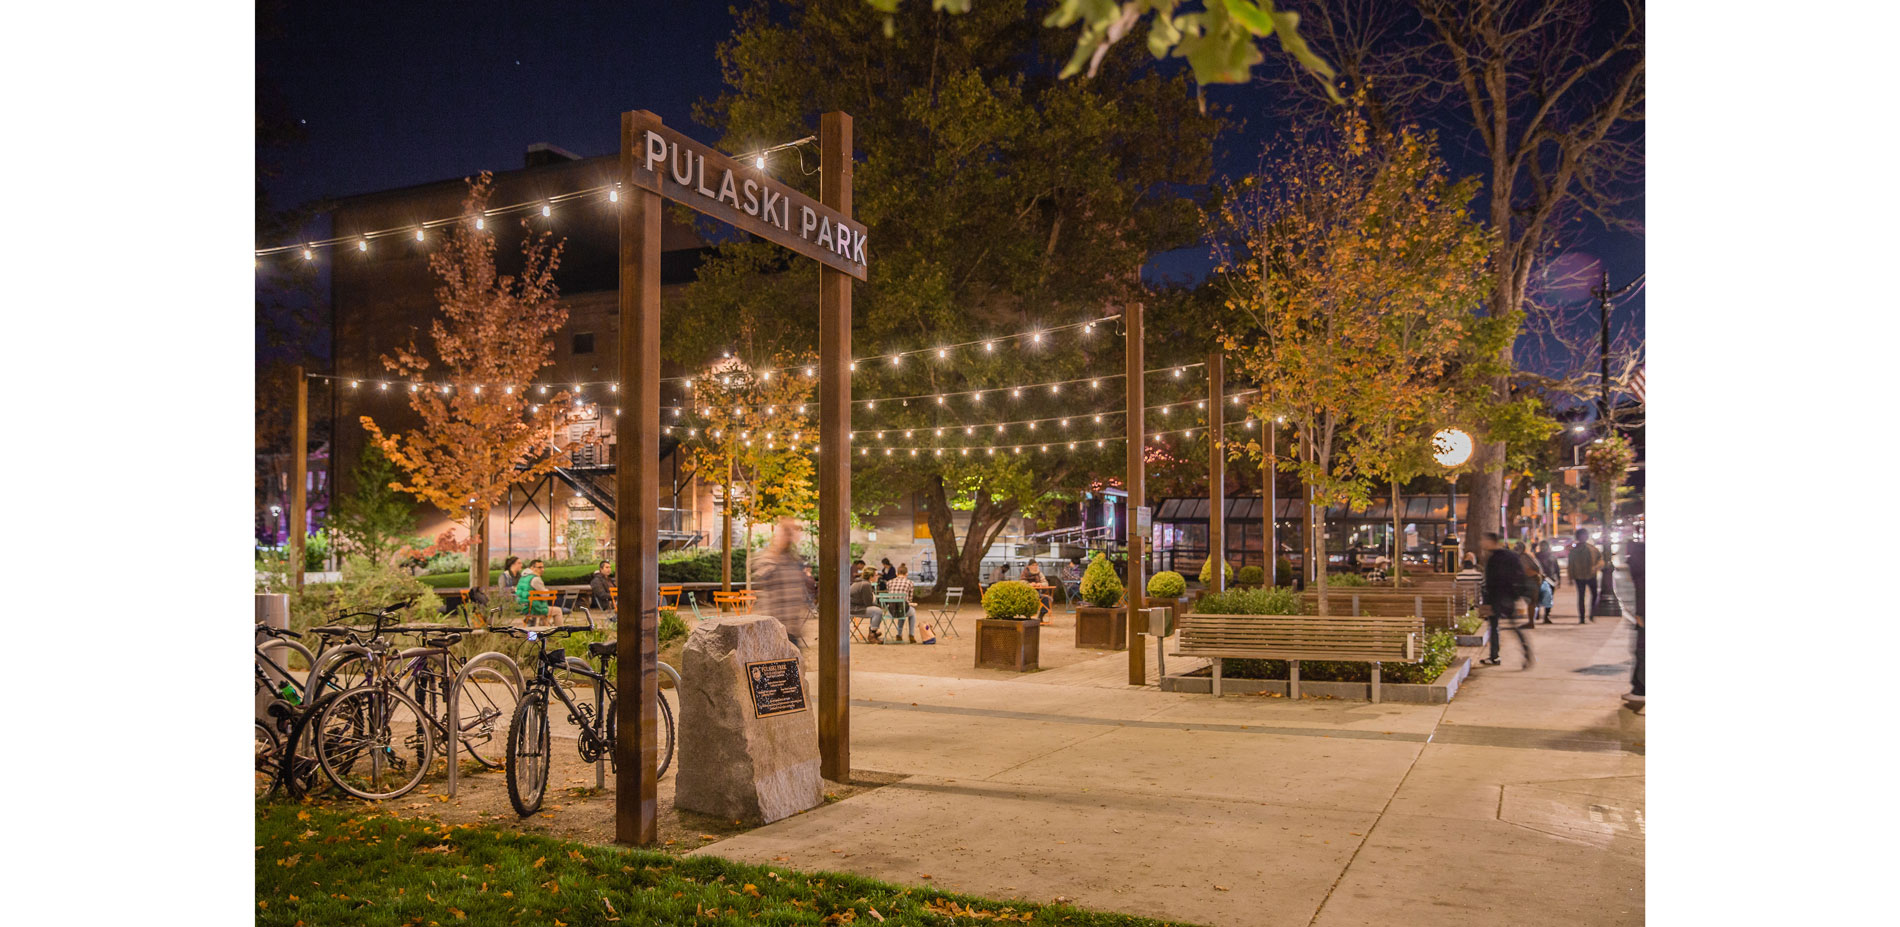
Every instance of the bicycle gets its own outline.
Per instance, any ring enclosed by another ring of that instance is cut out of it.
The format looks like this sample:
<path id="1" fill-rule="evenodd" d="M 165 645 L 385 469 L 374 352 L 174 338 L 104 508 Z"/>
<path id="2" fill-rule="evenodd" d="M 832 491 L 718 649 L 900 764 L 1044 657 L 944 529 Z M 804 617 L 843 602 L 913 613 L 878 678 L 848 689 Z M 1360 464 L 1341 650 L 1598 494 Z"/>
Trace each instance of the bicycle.
<path id="1" fill-rule="evenodd" d="M 591 630 L 584 626 L 561 626 L 550 628 L 497 628 L 498 632 L 519 635 L 539 645 L 534 672 L 520 698 L 510 725 L 506 763 L 506 777 L 510 802 L 521 817 L 537 813 L 544 798 L 551 768 L 552 734 L 549 716 L 549 694 L 558 699 L 568 710 L 567 723 L 576 728 L 579 754 L 584 763 L 595 763 L 604 758 L 613 764 L 617 709 L 616 691 L 609 677 L 609 666 L 617 651 L 617 640 L 588 643 L 587 652 L 599 660 L 598 671 L 579 658 L 569 657 L 564 648 L 548 649 L 548 640 L 560 635 Z M 676 730 L 672 710 L 665 697 L 658 698 L 664 740 L 657 775 L 662 777 L 670 767 L 675 746 Z M 586 684 L 593 688 L 593 700 L 576 699 L 570 691 Z M 673 679 L 676 691 L 680 682 L 676 670 L 662 662 L 659 670 Z"/>

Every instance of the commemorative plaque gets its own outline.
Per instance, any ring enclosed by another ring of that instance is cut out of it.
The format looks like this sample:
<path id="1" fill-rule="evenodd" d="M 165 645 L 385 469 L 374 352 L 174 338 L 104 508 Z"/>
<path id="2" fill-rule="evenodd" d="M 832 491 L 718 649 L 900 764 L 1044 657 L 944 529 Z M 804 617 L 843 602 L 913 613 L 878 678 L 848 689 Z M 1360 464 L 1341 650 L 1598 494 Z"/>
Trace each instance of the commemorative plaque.
<path id="1" fill-rule="evenodd" d="M 746 663 L 746 670 L 755 718 L 763 718 L 803 711 L 807 708 L 802 688 L 802 680 L 796 658 Z"/>

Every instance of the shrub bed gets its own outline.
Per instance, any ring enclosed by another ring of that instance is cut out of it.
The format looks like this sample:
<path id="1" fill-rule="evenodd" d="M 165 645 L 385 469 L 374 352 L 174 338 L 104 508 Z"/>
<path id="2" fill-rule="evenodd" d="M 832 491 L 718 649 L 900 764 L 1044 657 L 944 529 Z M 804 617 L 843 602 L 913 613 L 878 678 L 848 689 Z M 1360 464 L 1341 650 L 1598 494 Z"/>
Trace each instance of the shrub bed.
<path id="1" fill-rule="evenodd" d="M 1382 682 L 1425 684 L 1433 683 L 1450 665 L 1457 652 L 1455 637 L 1450 631 L 1441 629 L 1427 633 L 1421 661 L 1413 664 L 1384 663 L 1380 666 Z M 1300 661 L 1301 681 L 1366 682 L 1371 681 L 1371 666 L 1366 662 L 1326 661 Z M 1223 676 L 1234 678 L 1282 680 L 1289 678 L 1286 661 L 1275 660 L 1228 659 L 1223 662 Z"/>
<path id="2" fill-rule="evenodd" d="M 658 565 L 659 583 L 670 584 L 720 582 L 721 556 L 718 550 L 686 553 L 670 553 L 661 555 Z M 549 586 L 586 583 L 597 567 L 597 561 L 584 563 L 546 566 L 544 581 Z M 417 577 L 421 582 L 438 589 L 464 589 L 468 587 L 469 573 L 465 571 Z M 736 548 L 733 552 L 733 578 L 735 582 L 744 581 L 747 551 Z M 491 570 L 488 585 L 492 585 L 500 577 L 499 567 Z"/>

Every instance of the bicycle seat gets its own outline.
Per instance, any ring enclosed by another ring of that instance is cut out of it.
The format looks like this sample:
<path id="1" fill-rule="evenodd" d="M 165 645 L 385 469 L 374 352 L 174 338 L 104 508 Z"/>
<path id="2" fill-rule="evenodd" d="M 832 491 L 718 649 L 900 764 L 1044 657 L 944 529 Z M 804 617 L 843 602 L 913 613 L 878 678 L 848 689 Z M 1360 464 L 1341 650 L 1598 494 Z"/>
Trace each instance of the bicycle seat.
<path id="1" fill-rule="evenodd" d="M 606 641 L 592 642 L 587 645 L 587 651 L 591 656 L 600 657 L 610 657 L 617 656 L 617 639 L 611 639 Z"/>

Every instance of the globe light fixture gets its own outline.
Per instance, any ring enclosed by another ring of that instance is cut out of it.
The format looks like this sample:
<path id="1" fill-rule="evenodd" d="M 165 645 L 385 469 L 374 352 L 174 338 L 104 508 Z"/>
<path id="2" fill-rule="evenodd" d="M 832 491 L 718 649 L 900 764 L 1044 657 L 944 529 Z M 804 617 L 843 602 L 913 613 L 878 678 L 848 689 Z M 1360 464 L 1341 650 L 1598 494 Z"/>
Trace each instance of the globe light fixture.
<path id="1" fill-rule="evenodd" d="M 1473 451 L 1472 437 L 1466 432 L 1457 428 L 1446 428 L 1439 431 L 1433 435 L 1433 459 L 1444 467 L 1456 467 L 1468 462 Z"/>

